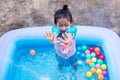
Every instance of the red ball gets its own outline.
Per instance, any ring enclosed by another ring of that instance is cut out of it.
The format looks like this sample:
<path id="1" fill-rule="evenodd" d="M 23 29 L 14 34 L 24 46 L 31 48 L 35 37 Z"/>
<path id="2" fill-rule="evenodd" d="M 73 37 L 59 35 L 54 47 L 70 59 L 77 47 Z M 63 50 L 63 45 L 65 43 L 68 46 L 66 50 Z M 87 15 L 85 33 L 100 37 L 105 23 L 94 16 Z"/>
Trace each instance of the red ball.
<path id="1" fill-rule="evenodd" d="M 94 47 L 90 47 L 89 51 L 90 49 L 90 52 L 94 52 Z"/>
<path id="2" fill-rule="evenodd" d="M 100 52 L 96 52 L 96 56 L 99 57 L 101 56 L 101 53 Z"/>
<path id="3" fill-rule="evenodd" d="M 102 60 L 106 59 L 105 58 L 104 55 L 100 55 L 99 59 L 100 58 Z"/>

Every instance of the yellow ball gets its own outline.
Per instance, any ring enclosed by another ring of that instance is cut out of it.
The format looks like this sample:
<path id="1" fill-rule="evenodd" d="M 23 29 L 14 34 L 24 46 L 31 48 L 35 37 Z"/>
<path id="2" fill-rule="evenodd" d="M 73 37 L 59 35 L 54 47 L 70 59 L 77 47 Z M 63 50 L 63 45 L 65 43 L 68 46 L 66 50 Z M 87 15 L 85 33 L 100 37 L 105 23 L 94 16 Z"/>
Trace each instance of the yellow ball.
<path id="1" fill-rule="evenodd" d="M 31 49 L 33 50 L 30 50 L 30 54 L 33 55 L 35 55 L 36 51 L 35 53 L 35 50 Z"/>
<path id="2" fill-rule="evenodd" d="M 101 67 L 102 70 L 106 70 L 107 67 L 106 64 L 102 64 Z"/>
<path id="3" fill-rule="evenodd" d="M 98 75 L 102 73 L 102 70 L 101 69 L 97 69 L 96 72 Z"/>
<path id="4" fill-rule="evenodd" d="M 86 71 L 86 75 L 87 77 L 91 77 L 92 76 L 92 72 L 88 71 L 87 73 Z"/>
<path id="5" fill-rule="evenodd" d="M 94 56 L 91 61 L 94 63 L 95 61 L 96 63 L 96 59 L 97 60 Z"/>

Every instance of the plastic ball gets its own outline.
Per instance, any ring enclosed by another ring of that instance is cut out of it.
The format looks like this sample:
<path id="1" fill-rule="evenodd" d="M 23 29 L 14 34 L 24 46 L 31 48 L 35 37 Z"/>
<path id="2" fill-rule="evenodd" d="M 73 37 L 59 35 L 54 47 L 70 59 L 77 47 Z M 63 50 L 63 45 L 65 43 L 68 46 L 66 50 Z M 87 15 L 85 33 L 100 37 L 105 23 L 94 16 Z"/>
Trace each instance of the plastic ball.
<path id="1" fill-rule="evenodd" d="M 95 66 L 97 70 L 98 69 L 101 67 L 100 64 L 96 64 Z"/>
<path id="2" fill-rule="evenodd" d="M 89 67 L 90 65 L 90 68 L 94 68 L 95 66 L 95 64 L 94 63 L 90 63 Z"/>
<path id="3" fill-rule="evenodd" d="M 92 75 L 92 72 L 88 71 L 87 73 L 86 71 L 86 75 L 89 79 Z"/>
<path id="4" fill-rule="evenodd" d="M 97 60 L 94 56 L 91 60 L 93 63 L 97 61 Z"/>
<path id="5" fill-rule="evenodd" d="M 90 52 L 94 52 L 94 47 L 90 47 L 89 51 L 90 49 Z"/>
<path id="6" fill-rule="evenodd" d="M 81 48 L 82 47 L 77 47 L 77 51 L 78 49 L 80 52 Z"/>
<path id="7" fill-rule="evenodd" d="M 107 76 L 108 74 L 109 73 L 105 70 L 103 71 L 102 72 L 103 76 Z"/>
<path id="8" fill-rule="evenodd" d="M 82 57 L 80 58 L 85 58 L 85 54 L 83 53 L 82 52 L 80 56 Z"/>
<path id="9" fill-rule="evenodd" d="M 104 60 L 106 58 L 102 55 L 101 55 L 98 57 L 102 60 Z"/>
<path id="10" fill-rule="evenodd" d="M 96 52 L 96 56 L 98 57 L 102 55 L 101 54 L 100 52 Z"/>
<path id="11" fill-rule="evenodd" d="M 103 80 L 104 76 L 101 74 L 98 75 L 98 80 Z"/>
<path id="12" fill-rule="evenodd" d="M 86 56 L 87 60 L 89 58 L 90 60 L 91 57 L 90 53 L 89 55 L 88 53 Z"/>
<path id="13" fill-rule="evenodd" d="M 96 47 L 95 50 L 95 52 L 100 52 L 100 48 L 98 47 Z"/>
<path id="14" fill-rule="evenodd" d="M 75 53 L 78 55 L 80 55 L 80 52 L 78 51 Z"/>
<path id="15" fill-rule="evenodd" d="M 85 52 L 86 54 L 90 54 L 90 50 L 86 50 Z"/>
<path id="16" fill-rule="evenodd" d="M 107 67 L 106 64 L 102 64 L 101 67 L 102 70 L 106 70 Z"/>
<path id="17" fill-rule="evenodd" d="M 93 57 L 97 56 L 96 55 L 95 52 L 92 52 L 91 55 Z"/>
<path id="18" fill-rule="evenodd" d="M 31 55 L 35 55 L 36 51 L 34 50 L 30 50 L 30 53 Z"/>
<path id="19" fill-rule="evenodd" d="M 90 64 L 91 62 L 91 60 L 90 59 L 86 59 L 86 64 Z"/>
<path id="20" fill-rule="evenodd" d="M 101 65 L 103 64 L 103 62 L 100 58 L 98 61 L 97 59 L 97 63 Z"/>
<path id="21" fill-rule="evenodd" d="M 90 71 L 93 73 L 97 72 L 96 71 L 95 67 L 94 69 L 93 67 Z"/>
<path id="22" fill-rule="evenodd" d="M 86 44 L 85 46 L 84 44 L 82 47 L 82 51 L 83 49 L 85 51 L 87 48 Z"/>
<path id="23" fill-rule="evenodd" d="M 82 61 L 80 60 L 78 60 L 77 63 L 80 67 L 82 65 Z"/>
<path id="24" fill-rule="evenodd" d="M 97 69 L 96 72 L 98 75 L 102 73 L 102 70 L 101 69 Z"/>

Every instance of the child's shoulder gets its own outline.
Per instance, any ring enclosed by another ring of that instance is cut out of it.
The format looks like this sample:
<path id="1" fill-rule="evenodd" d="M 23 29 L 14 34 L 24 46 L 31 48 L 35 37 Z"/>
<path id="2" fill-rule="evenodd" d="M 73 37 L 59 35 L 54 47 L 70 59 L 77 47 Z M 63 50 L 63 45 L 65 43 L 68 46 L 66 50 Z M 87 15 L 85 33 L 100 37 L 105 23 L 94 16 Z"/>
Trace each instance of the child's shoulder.
<path id="1" fill-rule="evenodd" d="M 56 25 L 53 25 L 52 28 L 52 33 L 54 33 L 54 32 L 58 34 L 60 34 L 60 31 Z"/>

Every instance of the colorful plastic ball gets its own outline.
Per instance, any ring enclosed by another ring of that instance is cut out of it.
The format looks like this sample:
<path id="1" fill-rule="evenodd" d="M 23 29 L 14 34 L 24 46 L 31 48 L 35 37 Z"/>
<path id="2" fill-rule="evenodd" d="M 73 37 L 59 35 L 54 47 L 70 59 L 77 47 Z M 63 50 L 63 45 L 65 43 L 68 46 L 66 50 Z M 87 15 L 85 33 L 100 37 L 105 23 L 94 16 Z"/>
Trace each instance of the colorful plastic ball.
<path id="1" fill-rule="evenodd" d="M 95 50 L 95 52 L 100 52 L 100 48 L 98 47 L 96 47 Z"/>
<path id="2" fill-rule="evenodd" d="M 80 60 L 78 60 L 77 63 L 80 67 L 82 65 L 82 61 Z"/>
<path id="3" fill-rule="evenodd" d="M 93 63 L 91 63 L 89 64 L 90 68 L 94 68 L 95 66 L 95 64 Z"/>
<path id="4" fill-rule="evenodd" d="M 80 56 L 82 57 L 80 58 L 85 58 L 85 54 L 83 53 L 82 52 Z"/>
<path id="5" fill-rule="evenodd" d="M 77 47 L 77 50 L 80 51 L 81 49 L 81 47 Z"/>
<path id="6" fill-rule="evenodd" d="M 109 73 L 105 70 L 103 71 L 102 72 L 103 76 L 107 76 L 108 74 Z"/>
<path id="7" fill-rule="evenodd" d="M 101 65 L 103 64 L 103 62 L 100 58 L 98 61 L 97 59 L 97 63 Z"/>
<path id="8" fill-rule="evenodd" d="M 101 67 L 100 64 L 96 64 L 95 66 L 97 70 L 98 69 Z"/>
<path id="9" fill-rule="evenodd" d="M 97 60 L 94 56 L 91 60 L 93 63 L 97 61 Z"/>
<path id="10" fill-rule="evenodd" d="M 95 52 L 92 52 L 91 55 L 93 57 L 97 56 L 96 55 Z"/>
<path id="11" fill-rule="evenodd" d="M 35 55 L 36 51 L 32 49 L 31 51 L 30 49 L 30 53 L 32 56 Z"/>
<path id="12" fill-rule="evenodd" d="M 85 52 L 86 54 L 90 54 L 90 50 L 86 50 Z"/>
<path id="13" fill-rule="evenodd" d="M 97 69 L 96 72 L 98 75 L 101 74 L 102 74 L 102 70 L 101 69 Z"/>
<path id="14" fill-rule="evenodd" d="M 91 57 L 90 53 L 89 55 L 88 53 L 86 56 L 87 60 L 89 58 L 90 60 Z"/>
<path id="15" fill-rule="evenodd" d="M 96 56 L 98 57 L 102 55 L 101 54 L 100 52 L 96 52 Z"/>
<path id="16" fill-rule="evenodd" d="M 90 47 L 89 51 L 90 49 L 90 52 L 94 52 L 94 47 Z"/>
<path id="17" fill-rule="evenodd" d="M 91 60 L 90 59 L 86 59 L 86 64 L 90 64 L 91 62 Z"/>
<path id="18" fill-rule="evenodd" d="M 94 68 L 93 67 L 90 71 L 93 73 L 96 73 L 96 69 Z"/>
<path id="19" fill-rule="evenodd" d="M 98 75 L 98 80 L 103 80 L 104 76 L 101 74 Z"/>
<path id="20" fill-rule="evenodd" d="M 101 67 L 102 70 L 106 70 L 107 67 L 106 64 L 102 64 Z"/>
<path id="21" fill-rule="evenodd" d="M 78 51 L 75 53 L 78 55 L 80 55 L 80 52 Z"/>
<path id="22" fill-rule="evenodd" d="M 102 55 L 101 55 L 98 57 L 102 60 L 104 60 L 106 58 Z"/>
<path id="23" fill-rule="evenodd" d="M 87 73 L 86 71 L 86 75 L 89 79 L 92 75 L 92 72 L 88 71 Z"/>
<path id="24" fill-rule="evenodd" d="M 83 49 L 85 51 L 87 48 L 86 44 L 85 46 L 84 44 L 82 47 L 82 51 Z"/>

